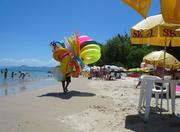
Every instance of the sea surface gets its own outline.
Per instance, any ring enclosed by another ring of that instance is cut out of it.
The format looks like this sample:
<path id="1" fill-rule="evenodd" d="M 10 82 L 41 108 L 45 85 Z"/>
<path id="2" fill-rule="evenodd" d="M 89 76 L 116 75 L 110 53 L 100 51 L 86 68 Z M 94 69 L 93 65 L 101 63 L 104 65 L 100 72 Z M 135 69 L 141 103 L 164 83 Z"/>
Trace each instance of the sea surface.
<path id="1" fill-rule="evenodd" d="M 48 71 L 33 70 L 28 70 L 12 69 L 8 69 L 8 75 L 7 79 L 4 79 L 4 73 L 0 73 L 0 96 L 6 96 L 15 94 L 19 94 L 19 93 L 36 89 L 40 88 L 44 88 L 42 87 L 55 84 L 59 83 L 54 79 L 53 75 L 48 73 Z M 19 71 L 22 71 L 28 73 L 25 77 L 24 79 L 19 79 Z M 13 79 L 11 76 L 11 73 L 13 72 L 17 73 L 16 74 Z"/>

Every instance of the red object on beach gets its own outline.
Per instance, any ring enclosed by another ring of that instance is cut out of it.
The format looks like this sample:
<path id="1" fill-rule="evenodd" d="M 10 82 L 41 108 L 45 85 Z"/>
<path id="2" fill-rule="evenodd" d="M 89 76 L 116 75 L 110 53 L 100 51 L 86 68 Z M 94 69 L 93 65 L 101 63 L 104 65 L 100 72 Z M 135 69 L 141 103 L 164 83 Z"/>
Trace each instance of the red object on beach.
<path id="1" fill-rule="evenodd" d="M 142 75 L 138 73 L 128 73 L 127 76 L 130 77 L 140 77 Z"/>

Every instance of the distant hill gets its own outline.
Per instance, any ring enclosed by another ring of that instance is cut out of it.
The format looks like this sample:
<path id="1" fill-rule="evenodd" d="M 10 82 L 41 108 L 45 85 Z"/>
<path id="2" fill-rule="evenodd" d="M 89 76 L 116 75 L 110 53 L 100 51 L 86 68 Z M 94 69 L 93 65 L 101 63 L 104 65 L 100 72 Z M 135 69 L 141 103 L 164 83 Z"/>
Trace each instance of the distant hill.
<path id="1" fill-rule="evenodd" d="M 7 67 L 8 69 L 13 70 L 26 71 L 39 71 L 46 72 L 54 70 L 53 69 L 53 67 L 49 67 L 43 66 L 39 67 L 35 67 L 24 65 L 20 65 L 22 66 L 15 66 Z M 6 67 L 0 67 L 0 69 L 4 69 Z"/>

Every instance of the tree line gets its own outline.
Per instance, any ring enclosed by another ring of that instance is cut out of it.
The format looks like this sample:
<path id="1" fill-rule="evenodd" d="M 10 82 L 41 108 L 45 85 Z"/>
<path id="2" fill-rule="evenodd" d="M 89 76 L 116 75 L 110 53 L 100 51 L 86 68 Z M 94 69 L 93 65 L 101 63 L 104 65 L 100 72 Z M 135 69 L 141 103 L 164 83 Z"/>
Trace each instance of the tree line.
<path id="1" fill-rule="evenodd" d="M 130 41 L 130 36 L 129 38 L 128 34 L 122 35 L 118 34 L 108 40 L 107 41 L 105 44 L 99 44 L 101 48 L 101 57 L 98 62 L 97 62 L 93 65 L 100 65 L 98 66 L 109 65 L 114 65 L 121 66 L 127 68 L 141 67 L 140 66 L 144 56 L 151 52 L 156 50 L 160 50 L 164 49 L 164 47 L 145 45 L 132 45 Z M 173 55 L 179 60 L 180 54 L 179 55 L 180 48 L 178 47 L 173 48 L 171 47 L 167 47 L 167 52 Z"/>

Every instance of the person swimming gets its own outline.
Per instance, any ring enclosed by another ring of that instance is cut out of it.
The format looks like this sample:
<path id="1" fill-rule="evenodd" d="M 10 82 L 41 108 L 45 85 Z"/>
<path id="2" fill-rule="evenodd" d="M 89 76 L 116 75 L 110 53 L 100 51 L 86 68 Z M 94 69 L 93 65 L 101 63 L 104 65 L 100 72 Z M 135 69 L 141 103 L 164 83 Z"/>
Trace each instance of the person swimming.
<path id="1" fill-rule="evenodd" d="M 19 78 L 20 79 L 24 79 L 27 73 L 25 72 L 19 71 L 19 75 L 20 73 Z"/>

